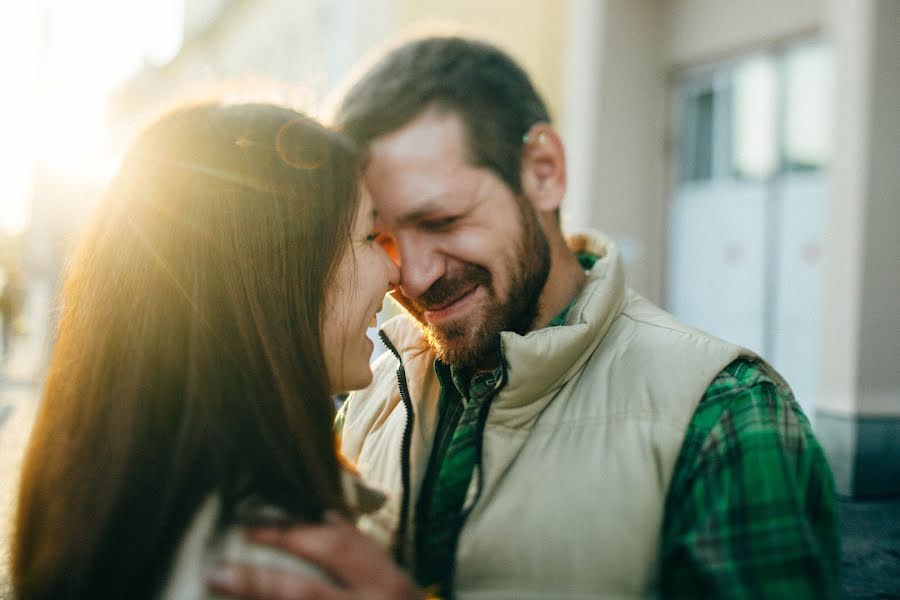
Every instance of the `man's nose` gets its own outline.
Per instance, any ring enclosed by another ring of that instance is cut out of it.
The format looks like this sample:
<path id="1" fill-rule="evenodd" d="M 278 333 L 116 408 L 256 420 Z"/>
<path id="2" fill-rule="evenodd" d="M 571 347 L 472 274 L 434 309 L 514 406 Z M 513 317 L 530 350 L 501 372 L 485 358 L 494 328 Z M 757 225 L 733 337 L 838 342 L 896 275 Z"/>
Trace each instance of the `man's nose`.
<path id="1" fill-rule="evenodd" d="M 430 288 L 444 273 L 445 260 L 442 255 L 433 248 L 425 241 L 418 238 L 405 238 L 397 240 L 398 251 L 400 259 L 400 291 L 408 298 L 417 298 Z"/>

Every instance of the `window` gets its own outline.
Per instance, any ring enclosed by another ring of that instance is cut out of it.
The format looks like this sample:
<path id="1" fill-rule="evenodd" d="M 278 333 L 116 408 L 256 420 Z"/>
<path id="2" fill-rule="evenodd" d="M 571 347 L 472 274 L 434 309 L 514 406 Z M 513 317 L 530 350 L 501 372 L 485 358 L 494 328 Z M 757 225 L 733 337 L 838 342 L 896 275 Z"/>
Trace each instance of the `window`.
<path id="1" fill-rule="evenodd" d="M 687 73 L 680 83 L 680 114 L 678 175 L 681 182 L 703 182 L 724 178 L 732 178 L 764 181 L 784 171 L 811 171 L 824 167 L 830 154 L 833 117 L 833 58 L 828 46 L 820 42 L 808 42 L 772 52 L 757 54 Z"/>
<path id="2" fill-rule="evenodd" d="M 784 57 L 784 109 L 785 117 L 783 135 L 784 168 L 793 171 L 807 171 L 822 168 L 827 162 L 831 149 L 833 114 L 833 59 L 827 46 L 819 43 L 800 46 L 788 50 Z"/>
<path id="3" fill-rule="evenodd" d="M 766 55 L 743 60 L 735 66 L 729 78 L 733 89 L 733 102 L 730 123 L 732 131 L 731 158 L 731 174 L 740 178 L 765 179 L 776 171 L 778 165 L 777 116 L 777 74 L 775 61 Z"/>
<path id="4" fill-rule="evenodd" d="M 705 89 L 686 99 L 684 110 L 684 120 L 685 126 L 682 142 L 681 154 L 682 158 L 682 181 L 702 181 L 709 180 L 713 175 L 713 143 L 715 104 L 715 92 L 711 89 Z"/>

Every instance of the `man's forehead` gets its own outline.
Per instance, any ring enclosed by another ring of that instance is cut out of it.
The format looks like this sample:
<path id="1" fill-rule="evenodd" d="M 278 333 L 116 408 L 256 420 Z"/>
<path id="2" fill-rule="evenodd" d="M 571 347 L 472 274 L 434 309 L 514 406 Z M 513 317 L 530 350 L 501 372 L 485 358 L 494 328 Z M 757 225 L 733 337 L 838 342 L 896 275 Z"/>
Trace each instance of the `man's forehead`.
<path id="1" fill-rule="evenodd" d="M 454 112 L 432 108 L 425 111 L 406 124 L 395 130 L 379 136 L 370 142 L 369 151 L 373 159 L 382 163 L 395 161 L 410 162 L 419 162 L 433 158 L 438 155 L 445 159 L 452 153 L 465 158 L 465 128 L 462 118 Z"/>
<path id="2" fill-rule="evenodd" d="M 469 195 L 473 177 L 467 177 L 465 173 L 457 171 L 437 171 L 424 169 L 416 169 L 410 166 L 405 171 L 386 173 L 382 171 L 367 170 L 366 179 L 375 206 L 381 216 L 388 221 L 412 222 L 453 208 Z"/>
<path id="3" fill-rule="evenodd" d="M 376 138 L 369 146 L 369 158 L 365 172 L 365 177 L 383 221 L 389 225 L 398 226 L 415 223 L 431 216 L 460 208 L 458 204 L 465 203 L 473 187 L 481 178 L 481 170 L 470 163 L 463 142 L 464 127 L 460 117 L 452 112 L 429 109 L 399 129 Z"/>

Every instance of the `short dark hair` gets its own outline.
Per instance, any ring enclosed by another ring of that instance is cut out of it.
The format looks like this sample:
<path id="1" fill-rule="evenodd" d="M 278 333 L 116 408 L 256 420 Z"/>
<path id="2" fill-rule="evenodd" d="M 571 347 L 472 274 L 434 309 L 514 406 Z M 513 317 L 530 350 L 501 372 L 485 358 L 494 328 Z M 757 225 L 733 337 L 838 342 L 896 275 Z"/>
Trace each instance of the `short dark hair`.
<path id="1" fill-rule="evenodd" d="M 388 52 L 367 72 L 351 86 L 338 105 L 335 115 L 335 126 L 364 147 L 377 137 L 399 129 L 431 107 L 455 112 L 462 118 L 467 132 L 471 163 L 492 169 L 516 194 L 521 192 L 520 172 L 523 137 L 535 123 L 550 122 L 548 110 L 524 70 L 499 48 L 485 42 L 459 37 L 427 37 L 404 44 Z"/>
<path id="2" fill-rule="evenodd" d="M 296 520 L 315 520 L 329 507 L 346 512 L 332 430 L 334 411 L 320 337 L 326 293 L 344 251 L 358 203 L 359 153 L 351 142 L 294 111 L 270 105 L 211 105 L 183 108 L 160 119 L 138 137 L 107 190 L 88 233 L 68 266 L 58 335 L 21 480 L 12 565 L 14 588 L 21 598 L 150 598 L 157 594 L 183 534 L 208 494 L 219 494 L 226 524 L 241 501 L 251 497 L 282 507 Z"/>

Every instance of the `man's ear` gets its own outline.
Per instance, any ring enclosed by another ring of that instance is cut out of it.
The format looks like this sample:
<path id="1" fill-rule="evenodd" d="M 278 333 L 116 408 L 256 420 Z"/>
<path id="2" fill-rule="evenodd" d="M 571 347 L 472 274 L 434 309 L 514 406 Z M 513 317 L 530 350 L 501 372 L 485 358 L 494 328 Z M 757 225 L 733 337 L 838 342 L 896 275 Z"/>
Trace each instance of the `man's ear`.
<path id="1" fill-rule="evenodd" d="M 550 124 L 541 122 L 532 126 L 523 139 L 521 180 L 524 194 L 529 198 L 538 212 L 552 212 L 558 209 L 565 194 L 566 186 L 566 170 L 564 146 L 558 133 Z"/>

